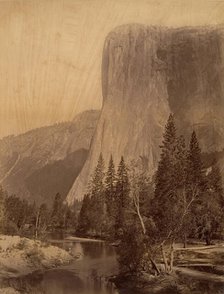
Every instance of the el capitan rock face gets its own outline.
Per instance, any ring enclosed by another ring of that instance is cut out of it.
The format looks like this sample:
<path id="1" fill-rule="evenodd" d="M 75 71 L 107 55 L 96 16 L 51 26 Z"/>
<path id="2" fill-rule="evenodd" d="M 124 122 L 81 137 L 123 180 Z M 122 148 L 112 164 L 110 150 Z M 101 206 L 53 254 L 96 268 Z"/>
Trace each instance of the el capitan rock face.
<path id="1" fill-rule="evenodd" d="M 182 28 L 174 29 L 151 27 L 136 24 L 118 27 L 107 36 L 105 43 L 102 62 L 102 79 L 103 107 L 87 160 L 82 171 L 76 180 L 67 197 L 68 203 L 72 204 L 75 198 L 82 198 L 90 176 L 97 162 L 100 152 L 102 152 L 106 165 L 112 153 L 116 165 L 119 161 L 122 154 L 127 162 L 140 156 L 144 159 L 151 173 L 155 171 L 159 157 L 159 149 L 165 124 L 170 112 L 174 113 L 176 120 L 177 128 L 188 138 L 193 128 L 197 132 L 203 152 L 221 151 L 224 146 L 224 54 L 224 30 L 220 28 Z"/>
<path id="2" fill-rule="evenodd" d="M 96 110 L 90 110 L 79 114 L 70 122 L 59 123 L 54 125 L 32 130 L 26 133 L 16 136 L 11 136 L 3 138 L 0 142 L 0 185 L 7 190 L 9 194 L 14 194 L 31 202 L 41 203 L 45 202 L 50 204 L 58 191 L 65 198 L 74 181 L 85 163 L 92 138 L 99 116 L 100 112 Z"/>

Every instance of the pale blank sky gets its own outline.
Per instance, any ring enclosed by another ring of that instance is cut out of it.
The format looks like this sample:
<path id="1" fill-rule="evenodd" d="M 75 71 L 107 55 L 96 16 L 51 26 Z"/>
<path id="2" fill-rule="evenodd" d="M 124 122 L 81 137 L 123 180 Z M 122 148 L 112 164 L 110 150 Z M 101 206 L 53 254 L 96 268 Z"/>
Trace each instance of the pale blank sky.
<path id="1" fill-rule="evenodd" d="M 107 34 L 116 26 L 128 23 L 141 23 L 151 25 L 173 26 L 200 25 L 214 25 L 224 23 L 224 1 L 190 0 L 110 0 L 0 0 L 0 137 L 13 133 L 17 134 L 33 128 L 51 124 L 60 121 L 71 120 L 77 113 L 87 109 L 93 109 L 100 108 L 102 103 L 101 84 L 101 59 L 104 41 Z"/>

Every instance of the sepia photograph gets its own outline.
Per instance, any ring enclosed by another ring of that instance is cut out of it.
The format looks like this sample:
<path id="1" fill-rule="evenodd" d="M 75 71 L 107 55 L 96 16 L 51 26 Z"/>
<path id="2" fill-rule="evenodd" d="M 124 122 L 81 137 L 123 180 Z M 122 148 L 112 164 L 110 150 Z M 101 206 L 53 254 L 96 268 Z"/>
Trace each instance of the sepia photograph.
<path id="1" fill-rule="evenodd" d="M 224 294 L 224 0 L 0 0 L 0 294 Z"/>

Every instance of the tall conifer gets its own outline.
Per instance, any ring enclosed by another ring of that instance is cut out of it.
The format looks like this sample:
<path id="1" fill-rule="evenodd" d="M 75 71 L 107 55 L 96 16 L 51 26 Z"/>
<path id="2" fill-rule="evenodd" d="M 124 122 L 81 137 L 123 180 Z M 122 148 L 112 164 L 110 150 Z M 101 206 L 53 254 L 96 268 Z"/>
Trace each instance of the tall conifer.
<path id="1" fill-rule="evenodd" d="M 120 162 L 118 166 L 117 174 L 116 191 L 116 229 L 122 229 L 125 224 L 125 221 L 127 221 L 129 204 L 130 204 L 130 198 L 129 194 L 130 190 L 130 186 L 128 177 L 128 173 L 126 165 L 123 157 L 122 155 Z"/>
<path id="2" fill-rule="evenodd" d="M 170 228 L 175 221 L 175 216 L 173 212 L 174 206 L 177 200 L 176 181 L 176 159 L 177 141 L 175 124 L 173 115 L 171 114 L 168 119 L 165 129 L 163 139 L 163 143 L 161 147 L 161 153 L 155 180 L 155 189 L 154 212 L 154 218 L 156 222 L 157 227 L 161 234 L 167 235 Z"/>
<path id="3" fill-rule="evenodd" d="M 198 193 L 203 190 L 205 189 L 205 172 L 203 168 L 203 165 L 201 156 L 201 152 L 195 131 L 193 131 L 191 136 L 188 154 L 187 159 L 187 183 L 190 190 L 189 193 L 193 193 L 193 189 L 198 189 Z"/>
<path id="4" fill-rule="evenodd" d="M 116 176 L 115 169 L 112 154 L 109 161 L 108 169 L 106 174 L 105 183 L 105 194 L 106 200 L 107 212 L 109 217 L 114 217 L 115 210 L 114 206 L 115 198 L 115 194 Z"/>
<path id="5" fill-rule="evenodd" d="M 104 229 L 105 225 L 106 212 L 105 191 L 104 181 L 105 173 L 105 167 L 104 160 L 102 154 L 103 153 L 100 153 L 96 168 L 95 168 L 92 179 L 91 184 L 90 190 L 91 212 L 90 210 L 91 225 L 96 234 L 100 234 L 101 235 Z"/>

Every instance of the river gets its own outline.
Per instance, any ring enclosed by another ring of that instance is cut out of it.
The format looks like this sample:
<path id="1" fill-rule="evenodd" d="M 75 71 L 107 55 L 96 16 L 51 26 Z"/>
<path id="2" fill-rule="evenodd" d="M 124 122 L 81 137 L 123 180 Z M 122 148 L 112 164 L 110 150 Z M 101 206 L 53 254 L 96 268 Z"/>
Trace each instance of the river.
<path id="1" fill-rule="evenodd" d="M 19 290 L 21 293 L 32 294 L 117 294 L 137 294 L 137 291 L 129 287 L 118 291 L 112 283 L 108 282 L 107 277 L 116 275 L 118 272 L 118 266 L 116 256 L 116 249 L 105 242 L 91 241 L 75 239 L 67 239 L 59 235 L 54 235 L 50 242 L 54 245 L 58 246 L 70 252 L 75 258 L 74 262 L 68 265 L 57 268 L 44 271 L 35 272 L 26 276 L 9 280 L 9 286 Z M 216 273 L 213 267 L 205 269 L 209 271 L 207 280 L 206 278 L 199 279 L 193 276 L 183 276 L 179 285 L 176 283 L 172 285 L 172 288 L 166 288 L 160 287 L 160 281 L 158 285 L 161 289 L 155 288 L 149 285 L 150 293 L 174 294 L 179 293 L 209 294 L 224 293 L 223 282 L 212 281 L 210 274 Z M 190 292 L 185 292 L 186 285 L 191 285 Z M 197 268 L 199 270 L 205 271 L 206 270 Z M 140 291 L 139 293 L 144 293 Z"/>
<path id="2" fill-rule="evenodd" d="M 77 258 L 71 264 L 42 272 L 35 272 L 24 277 L 13 279 L 12 278 L 9 284 L 24 293 L 35 294 L 75 294 L 73 293 L 82 294 L 118 294 L 118 292 L 113 284 L 107 281 L 106 277 L 114 275 L 118 272 L 118 264 L 117 264 L 115 248 L 103 242 L 98 242 L 74 240 L 70 241 L 54 235 L 54 237 L 50 242 L 54 245 L 58 246 L 70 252 L 70 253 Z"/>

